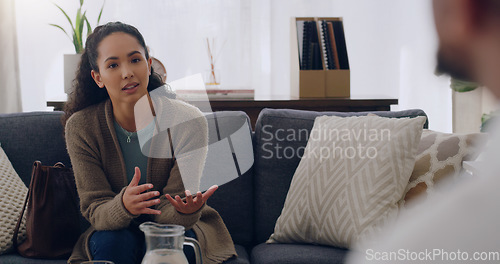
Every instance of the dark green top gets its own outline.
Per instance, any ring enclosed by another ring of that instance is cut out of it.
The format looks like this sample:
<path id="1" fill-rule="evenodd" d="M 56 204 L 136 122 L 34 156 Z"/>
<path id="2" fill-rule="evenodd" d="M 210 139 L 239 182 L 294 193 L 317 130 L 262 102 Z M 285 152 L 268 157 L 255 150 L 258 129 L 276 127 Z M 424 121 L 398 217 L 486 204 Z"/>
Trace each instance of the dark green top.
<path id="1" fill-rule="evenodd" d="M 143 154 L 141 150 L 138 138 L 137 132 L 130 132 L 124 129 L 115 121 L 114 124 L 117 136 L 126 167 L 126 171 L 128 182 L 131 181 L 135 173 L 135 167 L 139 167 L 141 174 L 141 178 L 139 184 L 143 184 L 146 183 L 148 157 Z M 146 130 L 149 126 L 145 128 Z"/>

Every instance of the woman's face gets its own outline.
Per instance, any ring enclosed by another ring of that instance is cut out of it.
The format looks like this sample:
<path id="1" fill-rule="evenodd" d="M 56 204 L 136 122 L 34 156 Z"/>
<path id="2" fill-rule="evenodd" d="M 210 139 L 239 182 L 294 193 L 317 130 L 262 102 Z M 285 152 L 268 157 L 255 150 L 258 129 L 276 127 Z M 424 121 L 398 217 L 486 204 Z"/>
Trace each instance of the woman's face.
<path id="1" fill-rule="evenodd" d="M 102 39 L 98 46 L 98 53 L 97 64 L 100 72 L 92 71 L 91 74 L 98 86 L 107 90 L 113 104 L 128 103 L 134 104 L 143 96 L 147 93 L 147 89 L 151 66 L 151 59 L 146 59 L 145 50 L 134 36 L 121 32 L 115 32 Z"/>

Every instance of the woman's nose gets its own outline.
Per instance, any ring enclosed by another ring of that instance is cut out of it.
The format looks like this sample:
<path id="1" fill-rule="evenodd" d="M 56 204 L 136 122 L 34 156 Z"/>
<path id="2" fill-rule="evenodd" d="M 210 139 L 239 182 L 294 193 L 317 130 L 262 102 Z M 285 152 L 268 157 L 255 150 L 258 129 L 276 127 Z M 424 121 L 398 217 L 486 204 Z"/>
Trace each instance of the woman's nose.
<path id="1" fill-rule="evenodd" d="M 127 65 L 123 65 L 122 68 L 122 78 L 124 79 L 128 79 L 132 77 L 133 77 L 133 72 L 129 66 Z"/>

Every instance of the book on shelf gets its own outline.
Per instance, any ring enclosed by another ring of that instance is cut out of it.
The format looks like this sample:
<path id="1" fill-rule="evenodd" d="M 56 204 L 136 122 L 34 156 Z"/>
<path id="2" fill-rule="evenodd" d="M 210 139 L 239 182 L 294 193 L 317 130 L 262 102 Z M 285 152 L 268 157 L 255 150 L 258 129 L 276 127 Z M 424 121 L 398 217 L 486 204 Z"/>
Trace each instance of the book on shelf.
<path id="1" fill-rule="evenodd" d="M 337 48 L 339 61 L 340 65 L 340 69 L 349 69 L 349 63 L 348 58 L 347 49 L 344 32 L 343 25 L 342 21 L 332 21 L 334 31 L 335 35 L 336 46 Z"/>
<path id="2" fill-rule="evenodd" d="M 333 63 L 334 65 L 333 69 L 340 69 L 340 65 L 339 61 L 337 48 L 336 45 L 336 41 L 333 29 L 333 23 L 331 22 L 327 22 L 326 21 L 329 40 L 330 47 L 329 48 L 333 59 Z"/>
<path id="3" fill-rule="evenodd" d="M 296 20 L 297 34 L 297 41 L 298 43 L 300 70 L 320 70 L 325 69 L 329 70 L 340 69 L 349 69 L 349 65 L 342 20 L 315 19 L 313 20 Z"/>
<path id="4" fill-rule="evenodd" d="M 290 66 L 291 72 L 290 76 L 291 80 L 291 95 L 295 97 L 307 98 L 308 97 L 350 97 L 350 68 L 348 58 L 346 40 L 344 33 L 343 20 L 338 17 L 296 17 L 291 20 L 292 31 L 291 32 L 291 61 Z"/>
<path id="5" fill-rule="evenodd" d="M 297 36 L 298 41 L 299 59 L 299 64 L 302 68 L 303 60 L 303 52 L 304 46 L 303 48 L 304 32 L 304 27 L 305 21 L 296 21 L 297 30 L 298 38 Z"/>
<path id="6" fill-rule="evenodd" d="M 319 20 L 320 32 L 321 46 L 322 50 L 323 60 L 325 63 L 325 69 L 335 69 L 334 66 L 331 48 L 330 45 L 330 39 L 328 35 L 328 31 L 326 29 L 326 21 L 322 20 L 320 22 Z"/>
<path id="7" fill-rule="evenodd" d="M 320 47 L 319 35 L 316 22 L 314 21 L 298 21 L 297 27 L 302 29 L 300 29 L 298 34 L 301 36 L 299 42 L 301 47 L 299 51 L 299 55 L 301 62 L 301 69 L 306 70 L 319 70 L 323 69 L 322 55 Z"/>
<path id="8" fill-rule="evenodd" d="M 208 89 L 206 90 L 176 90 L 175 92 L 179 98 L 186 100 L 194 100 L 215 99 L 254 99 L 254 89 Z"/>

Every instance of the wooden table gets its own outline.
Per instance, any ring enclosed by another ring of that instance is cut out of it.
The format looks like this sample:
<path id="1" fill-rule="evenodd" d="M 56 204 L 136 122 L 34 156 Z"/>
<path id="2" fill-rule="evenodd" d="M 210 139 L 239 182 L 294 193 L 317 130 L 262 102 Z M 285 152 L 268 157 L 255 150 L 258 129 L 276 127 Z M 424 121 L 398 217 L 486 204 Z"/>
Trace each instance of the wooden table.
<path id="1" fill-rule="evenodd" d="M 364 97 L 339 98 L 310 98 L 262 99 L 214 99 L 210 100 L 210 104 L 213 111 L 244 111 L 250 117 L 253 128 L 261 110 L 265 108 L 306 110 L 317 111 L 361 112 L 362 111 L 390 111 L 390 105 L 398 104 L 398 99 L 386 98 L 379 96 Z M 48 101 L 46 106 L 53 106 L 55 111 L 62 110 L 65 101 Z M 191 104 L 196 105 L 200 102 L 190 100 Z"/>

